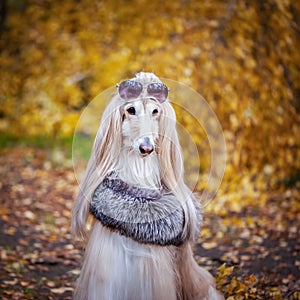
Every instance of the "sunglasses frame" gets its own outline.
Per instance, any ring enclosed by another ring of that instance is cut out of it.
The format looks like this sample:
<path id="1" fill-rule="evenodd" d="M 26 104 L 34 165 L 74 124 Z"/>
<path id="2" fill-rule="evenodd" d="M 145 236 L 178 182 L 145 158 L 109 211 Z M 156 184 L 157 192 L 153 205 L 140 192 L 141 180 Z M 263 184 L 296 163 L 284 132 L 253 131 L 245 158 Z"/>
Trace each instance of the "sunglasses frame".
<path id="1" fill-rule="evenodd" d="M 136 80 L 132 79 L 127 80 L 121 82 L 121 83 L 116 86 L 118 90 L 119 95 L 122 99 L 127 101 L 138 98 L 142 93 L 144 89 L 144 85 L 140 82 Z M 161 82 L 152 82 L 147 85 L 147 94 L 152 97 L 156 99 L 158 102 L 162 103 L 166 101 L 168 99 L 169 89 L 166 85 Z"/>

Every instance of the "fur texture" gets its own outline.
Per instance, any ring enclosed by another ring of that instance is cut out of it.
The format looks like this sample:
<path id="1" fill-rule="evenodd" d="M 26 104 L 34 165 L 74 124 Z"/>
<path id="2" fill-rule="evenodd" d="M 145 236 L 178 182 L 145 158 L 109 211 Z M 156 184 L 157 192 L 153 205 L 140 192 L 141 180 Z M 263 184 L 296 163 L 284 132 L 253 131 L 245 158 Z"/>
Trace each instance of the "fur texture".
<path id="1" fill-rule="evenodd" d="M 170 193 L 165 191 L 160 192 L 155 190 L 142 189 L 129 185 L 118 179 L 105 178 L 95 191 L 90 207 L 91 213 L 105 226 L 140 243 L 150 243 L 160 245 L 174 245 L 178 246 L 183 243 L 184 239 L 183 233 L 184 217 L 181 207 L 174 196 Z"/>
<path id="2" fill-rule="evenodd" d="M 213 277 L 195 262 L 191 247 L 198 235 L 201 221 L 200 209 L 195 198 L 183 181 L 183 162 L 177 134 L 175 113 L 169 101 L 161 103 L 147 96 L 145 88 L 139 98 L 128 101 L 123 100 L 118 93 L 114 95 L 103 114 L 85 176 L 80 187 L 80 192 L 73 208 L 72 227 L 74 234 L 86 242 L 86 248 L 83 264 L 74 295 L 74 299 L 105 300 L 162 300 L 189 299 L 216 300 L 224 298 L 216 291 Z M 145 86 L 153 82 L 161 82 L 153 73 L 138 73 L 135 78 Z M 154 151 L 149 155 L 139 152 L 140 146 L 145 145 L 153 147 Z M 91 216 L 91 230 L 87 225 Z M 115 173 L 115 178 L 108 177 Z"/>

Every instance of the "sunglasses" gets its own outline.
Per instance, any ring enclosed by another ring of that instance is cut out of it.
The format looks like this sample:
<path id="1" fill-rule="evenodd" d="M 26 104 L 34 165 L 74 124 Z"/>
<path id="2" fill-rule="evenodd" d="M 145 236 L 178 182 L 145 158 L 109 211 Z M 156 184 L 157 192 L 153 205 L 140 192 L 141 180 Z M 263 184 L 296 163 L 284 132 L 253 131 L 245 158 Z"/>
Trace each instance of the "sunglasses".
<path id="1" fill-rule="evenodd" d="M 143 90 L 143 84 L 135 80 L 126 80 L 117 85 L 118 91 L 121 98 L 125 100 L 129 100 L 137 98 L 140 96 Z M 151 83 L 147 85 L 147 94 L 162 103 L 166 100 L 168 96 L 169 90 L 163 83 L 159 82 L 154 82 L 156 83 Z"/>

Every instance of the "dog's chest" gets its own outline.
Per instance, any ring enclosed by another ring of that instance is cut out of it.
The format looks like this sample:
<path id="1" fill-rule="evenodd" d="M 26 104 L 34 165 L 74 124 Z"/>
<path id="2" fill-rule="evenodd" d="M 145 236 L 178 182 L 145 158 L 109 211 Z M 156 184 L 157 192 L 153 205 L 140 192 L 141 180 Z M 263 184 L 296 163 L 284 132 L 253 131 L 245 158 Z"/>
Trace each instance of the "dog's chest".
<path id="1" fill-rule="evenodd" d="M 185 238 L 183 235 L 184 219 L 183 209 L 174 195 L 163 191 L 151 190 L 138 188 L 127 184 L 119 179 L 105 178 L 95 191 L 90 204 L 90 212 L 106 227 L 140 243 L 151 244 L 155 244 L 163 246 L 168 245 L 179 245 L 183 243 Z"/>

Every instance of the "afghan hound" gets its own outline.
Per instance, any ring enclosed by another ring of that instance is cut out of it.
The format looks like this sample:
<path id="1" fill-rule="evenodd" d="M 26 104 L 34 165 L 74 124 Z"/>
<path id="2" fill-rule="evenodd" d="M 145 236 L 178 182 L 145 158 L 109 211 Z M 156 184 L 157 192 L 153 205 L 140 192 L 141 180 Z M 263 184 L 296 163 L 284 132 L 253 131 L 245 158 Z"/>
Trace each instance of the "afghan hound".
<path id="1" fill-rule="evenodd" d="M 72 214 L 72 229 L 76 237 L 85 241 L 86 245 L 83 263 L 74 294 L 74 300 L 147 300 L 204 299 L 215 300 L 223 298 L 215 288 L 215 284 L 211 275 L 197 264 L 193 257 L 192 245 L 198 236 L 202 218 L 200 209 L 195 198 L 183 181 L 183 161 L 176 129 L 176 116 L 168 98 L 169 89 L 154 74 L 141 72 L 134 78 L 117 85 L 116 91 L 103 113 L 90 158 Z"/>

